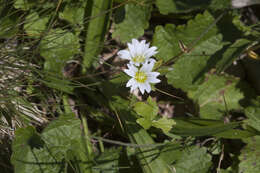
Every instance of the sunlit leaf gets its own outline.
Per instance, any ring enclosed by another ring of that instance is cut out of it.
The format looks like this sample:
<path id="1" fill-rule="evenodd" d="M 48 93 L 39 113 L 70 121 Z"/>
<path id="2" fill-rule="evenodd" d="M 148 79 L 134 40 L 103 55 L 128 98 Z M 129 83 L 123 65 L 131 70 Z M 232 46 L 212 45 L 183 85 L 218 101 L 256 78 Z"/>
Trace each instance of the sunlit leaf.
<path id="1" fill-rule="evenodd" d="M 35 5 L 36 2 L 35 1 L 27 0 L 15 0 L 14 5 L 15 8 L 24 10 L 28 10 Z"/>
<path id="2" fill-rule="evenodd" d="M 155 55 L 157 59 L 162 59 L 166 61 L 172 58 L 177 55 L 182 51 L 179 45 L 179 41 L 180 41 L 189 48 L 191 48 L 188 46 L 195 46 L 193 50 L 199 49 L 203 49 L 201 48 L 200 48 L 200 44 L 212 37 L 216 37 L 218 31 L 216 26 L 211 27 L 208 31 L 209 32 L 205 32 L 214 21 L 214 17 L 208 12 L 206 10 L 203 14 L 199 14 L 194 18 L 196 19 L 190 20 L 188 21 L 187 25 L 180 25 L 176 26 L 172 24 L 166 24 L 165 27 L 161 26 L 160 25 L 156 27 L 154 36 L 153 37 L 153 45 L 157 46 L 158 48 L 158 54 Z M 199 51 L 201 52 L 196 52 L 199 53 L 196 57 L 197 57 L 201 56 L 203 52 Z M 201 38 L 198 41 L 195 45 L 191 45 L 195 41 L 198 39 Z M 207 46 L 205 47 L 209 49 L 211 45 Z M 219 46 L 213 46 L 219 49 Z M 212 50 L 208 53 L 212 54 Z M 203 34 L 203 37 L 200 37 L 201 34 Z"/>
<path id="3" fill-rule="evenodd" d="M 215 135 L 214 136 L 223 138 L 232 139 L 241 139 L 251 137 L 256 135 L 256 134 L 247 130 L 231 129 L 232 130 L 227 130 L 223 132 L 219 133 L 218 133 Z"/>
<path id="4" fill-rule="evenodd" d="M 252 91 L 249 86 L 245 83 L 240 82 L 239 79 L 235 78 L 231 76 L 226 76 L 208 75 L 206 79 L 203 84 L 198 87 L 197 90 L 188 92 L 188 96 L 192 99 L 199 105 L 200 109 L 200 117 L 210 119 L 218 119 L 222 118 L 229 110 L 238 110 L 242 108 L 240 103 L 243 103 L 242 100 L 245 99 L 245 96 Z"/>
<path id="5" fill-rule="evenodd" d="M 162 129 L 164 133 L 168 133 L 171 128 L 173 128 L 173 127 L 176 123 L 173 119 L 169 119 L 165 117 L 161 118 L 157 120 L 154 120 L 152 123 L 153 126 L 158 128 Z"/>
<path id="6" fill-rule="evenodd" d="M 72 59 L 75 54 L 79 53 L 79 48 L 80 46 L 78 37 L 73 34 L 70 32 L 64 30 L 58 29 L 54 29 L 56 30 L 51 30 L 47 36 L 43 38 L 43 39 L 40 44 L 40 53 L 45 59 L 45 70 L 51 71 L 56 73 L 61 74 L 66 61 Z"/>
<path id="7" fill-rule="evenodd" d="M 31 172 L 40 172 L 42 171 L 48 173 L 59 172 L 64 166 L 67 153 L 71 150 L 74 151 L 74 157 L 79 160 L 85 158 L 84 153 L 85 155 L 84 148 L 82 145 L 81 138 L 80 121 L 74 117 L 68 116 L 64 117 L 62 116 L 58 120 L 54 121 L 43 131 L 42 135 L 38 134 L 33 127 L 22 128 L 17 130 L 16 133 L 17 139 L 16 137 L 14 141 L 12 147 L 13 150 L 12 159 L 11 159 L 14 166 L 16 172 L 24 173 Z"/>
<path id="8" fill-rule="evenodd" d="M 54 3 L 46 1 L 47 0 L 15 0 L 14 3 L 14 7 L 18 9 L 23 9 L 21 10 L 27 11 L 33 8 L 37 7 L 37 5 L 41 6 L 42 8 L 46 8 L 55 7 Z"/>
<path id="9" fill-rule="evenodd" d="M 152 121 L 148 119 L 142 118 L 138 118 L 136 121 L 137 123 L 141 125 L 144 129 L 149 129 L 152 125 Z"/>
<path id="10" fill-rule="evenodd" d="M 176 170 L 176 172 L 181 173 L 188 173 L 186 172 L 193 173 L 199 173 L 197 172 L 204 173 L 208 173 L 208 171 L 212 163 L 211 161 L 211 157 L 207 152 L 207 148 L 203 147 L 198 147 L 196 146 L 191 149 L 186 150 L 186 152 L 184 152 L 182 156 L 177 162 L 174 166 Z"/>
<path id="11" fill-rule="evenodd" d="M 120 117 L 123 121 L 123 122 L 126 126 L 128 136 L 131 142 L 140 145 L 149 145 L 156 144 L 148 133 L 136 123 L 135 117 L 133 112 L 129 109 L 129 101 L 123 99 L 117 96 L 118 97 L 113 97 L 114 100 L 112 104 L 113 108 L 112 109 L 118 112 Z M 161 172 L 170 173 L 170 169 L 166 163 L 163 159 L 159 154 L 159 150 L 155 147 L 151 146 L 151 147 L 148 146 L 143 148 L 142 147 L 138 148 L 136 148 L 137 156 L 138 159 L 141 167 L 142 167 L 143 172 L 150 173 L 156 173 Z"/>
<path id="12" fill-rule="evenodd" d="M 157 105 L 155 100 L 154 102 L 151 97 L 148 97 L 147 102 L 148 103 L 142 102 L 137 102 L 135 105 L 134 109 L 138 114 L 146 119 L 151 120 L 153 120 L 156 116 L 157 115 L 159 110 Z"/>
<path id="13" fill-rule="evenodd" d="M 42 35 L 47 26 L 46 25 L 49 19 L 49 17 L 39 17 L 38 13 L 34 12 L 32 13 L 30 13 L 27 17 L 26 15 L 25 25 L 24 23 L 24 28 L 27 34 L 30 36 L 38 37 Z"/>
<path id="14" fill-rule="evenodd" d="M 213 25 L 209 26 L 214 22 L 214 19 L 207 11 L 202 14 L 197 15 L 195 19 L 188 21 L 188 25 L 181 25 L 177 27 L 171 24 L 166 25 L 165 27 L 157 26 L 155 34 L 153 38 L 153 44 L 158 47 L 159 53 L 155 56 L 159 59 L 163 59 L 164 61 L 168 61 L 173 58 L 178 58 L 171 71 L 166 74 L 167 79 L 169 84 L 173 85 L 175 88 L 179 88 L 185 91 L 191 90 L 195 90 L 202 81 L 204 77 L 205 73 L 209 71 L 213 64 L 211 62 L 214 57 L 214 54 L 223 47 L 222 37 L 218 32 L 217 27 Z M 184 53 L 181 49 L 180 44 L 180 40 L 187 47 L 188 51 Z"/>
<path id="15" fill-rule="evenodd" d="M 144 29 L 148 29 L 149 24 L 148 20 L 150 19 L 151 6 L 149 5 L 128 4 L 123 7 L 119 8 L 116 12 L 115 17 L 115 30 L 113 33 L 113 38 L 118 38 L 123 42 L 127 42 L 134 38 L 138 38 L 144 34 Z"/>
<path id="16" fill-rule="evenodd" d="M 194 10 L 205 9 L 220 9 L 229 8 L 230 6 L 230 0 L 210 0 L 206 1 L 200 0 L 195 1 L 181 0 L 156 0 L 156 4 L 162 14 L 175 13 L 177 13 L 190 12 Z"/>
<path id="17" fill-rule="evenodd" d="M 196 47 L 193 51 L 180 57 L 177 61 L 173 66 L 173 70 L 169 72 L 166 76 L 168 79 L 168 83 L 177 88 L 179 88 L 185 91 L 194 90 L 196 90 L 198 87 L 202 82 L 204 78 L 205 73 L 208 71 L 210 67 L 208 63 L 209 63 L 210 55 L 214 54 L 216 51 L 222 48 L 221 42 L 221 38 L 223 38 L 219 35 L 216 35 L 203 42 Z M 206 55 L 203 55 L 203 51 L 204 53 Z"/>
<path id="18" fill-rule="evenodd" d="M 260 136 L 256 136 L 254 137 L 248 138 L 243 141 L 247 143 L 247 144 L 241 151 L 241 153 L 239 157 L 240 162 L 238 168 L 239 166 L 239 172 L 248 173 L 254 173 L 259 171 L 260 169 L 260 161 L 259 157 L 260 153 Z"/>
<path id="19" fill-rule="evenodd" d="M 66 5 L 63 11 L 64 12 L 60 12 L 59 15 L 60 18 L 68 21 L 73 24 L 79 24 L 82 25 L 84 21 L 83 22 L 84 16 L 84 5 L 83 5 L 79 3 L 70 3 Z M 76 27 L 74 25 L 72 26 Z"/>
<path id="20" fill-rule="evenodd" d="M 216 135 L 223 132 L 233 129 L 237 127 L 242 123 L 238 122 L 226 123 L 225 125 L 223 121 L 212 120 L 202 119 L 189 119 L 191 118 L 185 119 L 181 119 L 175 118 L 177 119 L 174 119 L 176 123 L 170 131 L 169 133 L 172 133 L 176 135 L 185 136 L 203 136 Z"/>
<path id="21" fill-rule="evenodd" d="M 108 149 L 103 153 L 102 153 L 97 157 L 95 161 L 97 165 L 92 168 L 93 172 L 94 173 L 104 173 L 102 172 L 111 173 L 118 173 L 120 168 L 119 165 L 120 157 L 120 153 L 122 149 L 120 148 L 116 149 L 112 148 L 113 149 Z"/>
<path id="22" fill-rule="evenodd" d="M 251 126 L 259 131 L 260 131 L 260 105 L 259 101 L 254 101 L 251 106 L 247 107 L 245 110 L 246 115 L 249 119 L 247 120 L 247 124 Z"/>
<path id="23" fill-rule="evenodd" d="M 137 113 L 138 114 L 144 118 L 138 118 L 136 122 L 146 129 L 149 129 L 151 127 L 153 119 L 157 116 L 159 110 L 157 105 L 155 100 L 154 102 L 151 97 L 148 97 L 147 102 L 137 102 L 135 105 L 134 109 Z"/>

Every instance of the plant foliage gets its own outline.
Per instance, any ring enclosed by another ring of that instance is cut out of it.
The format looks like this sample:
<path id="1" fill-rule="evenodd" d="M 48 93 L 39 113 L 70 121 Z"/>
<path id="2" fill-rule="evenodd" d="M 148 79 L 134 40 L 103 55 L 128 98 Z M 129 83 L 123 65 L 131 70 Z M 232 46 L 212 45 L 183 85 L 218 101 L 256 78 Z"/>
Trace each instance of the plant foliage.
<path id="1" fill-rule="evenodd" d="M 256 173 L 260 168 L 259 151 L 260 137 L 260 102 L 259 97 L 260 87 L 259 68 L 260 64 L 259 45 L 259 5 L 250 6 L 253 2 L 249 1 L 245 2 L 233 0 L 199 0 L 195 1 L 181 0 L 48 0 L 0 0 L 0 149 L 0 170 L 6 173 L 14 172 L 25 173 L 55 173 L 60 172 L 101 173 L 105 172 L 114 173 L 159 173 L 198 173 L 220 172 L 235 173 Z M 140 87 L 145 87 L 146 92 L 140 96 Z M 129 93 L 129 85 L 133 88 L 137 89 Z"/>

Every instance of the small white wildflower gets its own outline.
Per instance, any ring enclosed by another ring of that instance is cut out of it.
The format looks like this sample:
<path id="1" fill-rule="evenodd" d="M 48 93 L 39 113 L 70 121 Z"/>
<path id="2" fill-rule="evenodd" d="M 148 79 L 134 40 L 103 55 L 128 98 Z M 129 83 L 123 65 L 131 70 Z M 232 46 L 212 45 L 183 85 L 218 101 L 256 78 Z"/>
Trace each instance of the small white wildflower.
<path id="1" fill-rule="evenodd" d="M 151 60 L 150 57 L 151 57 L 157 53 L 156 49 L 158 48 L 154 46 L 149 48 L 149 45 L 151 45 L 144 40 L 143 40 L 139 42 L 138 40 L 134 39 L 132 39 L 132 43 L 128 43 L 128 49 L 119 51 L 118 54 L 120 58 L 130 60 L 130 64 L 134 64 L 134 65 L 138 66 L 141 64 L 145 63 L 147 61 Z"/>
<path id="2" fill-rule="evenodd" d="M 148 93 L 152 90 L 151 89 L 150 83 L 159 83 L 160 81 L 157 77 L 161 73 L 157 72 L 152 72 L 152 71 L 155 61 L 151 61 L 149 62 L 145 62 L 141 68 L 139 69 L 132 64 L 127 64 L 128 67 L 129 68 L 124 70 L 125 73 L 132 77 L 128 82 L 127 81 L 126 87 L 131 87 L 130 91 L 132 92 L 136 89 L 139 88 L 139 89 L 143 95 L 145 91 Z"/>

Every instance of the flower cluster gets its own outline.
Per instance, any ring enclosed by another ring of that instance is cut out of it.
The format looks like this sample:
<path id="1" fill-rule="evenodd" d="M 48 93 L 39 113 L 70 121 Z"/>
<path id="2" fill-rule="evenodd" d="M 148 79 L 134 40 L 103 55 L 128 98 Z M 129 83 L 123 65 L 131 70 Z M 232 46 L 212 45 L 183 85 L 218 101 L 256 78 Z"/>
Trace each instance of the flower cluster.
<path id="1" fill-rule="evenodd" d="M 133 91 L 138 88 L 141 92 L 143 95 L 145 91 L 148 93 L 152 90 L 151 89 L 150 83 L 159 83 L 160 81 L 157 77 L 161 73 L 157 72 L 152 72 L 152 70 L 156 61 L 152 58 L 151 57 L 157 53 L 156 49 L 158 49 L 154 46 L 149 48 L 149 44 L 145 40 L 139 41 L 135 39 L 132 39 L 132 43 L 128 43 L 128 49 L 119 51 L 118 54 L 120 58 L 129 60 L 129 62 L 127 65 L 128 69 L 125 69 L 124 72 L 132 78 L 127 82 L 126 86 L 131 88 L 130 91 L 133 92 Z"/>

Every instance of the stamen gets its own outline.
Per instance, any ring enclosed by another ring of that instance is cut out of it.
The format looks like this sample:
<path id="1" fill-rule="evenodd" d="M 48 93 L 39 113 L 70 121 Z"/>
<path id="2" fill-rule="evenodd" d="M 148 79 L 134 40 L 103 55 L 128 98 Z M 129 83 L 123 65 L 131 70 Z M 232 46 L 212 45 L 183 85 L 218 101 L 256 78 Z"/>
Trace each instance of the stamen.
<path id="1" fill-rule="evenodd" d="M 133 62 L 137 63 L 141 63 L 145 61 L 145 56 L 143 55 L 138 55 L 132 58 Z"/>
<path id="2" fill-rule="evenodd" d="M 144 83 L 147 79 L 147 77 L 146 73 L 139 71 L 135 74 L 135 80 L 140 83 Z"/>

